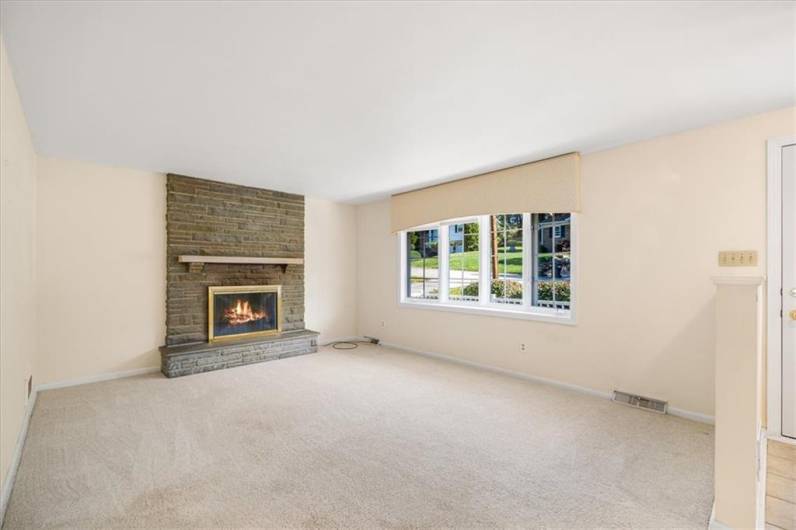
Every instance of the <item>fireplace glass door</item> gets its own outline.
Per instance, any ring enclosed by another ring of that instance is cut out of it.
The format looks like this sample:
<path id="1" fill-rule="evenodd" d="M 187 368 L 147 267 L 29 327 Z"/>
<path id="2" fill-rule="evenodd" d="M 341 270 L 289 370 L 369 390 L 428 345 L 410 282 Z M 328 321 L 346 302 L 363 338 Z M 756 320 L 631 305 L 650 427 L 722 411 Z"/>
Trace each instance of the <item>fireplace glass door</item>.
<path id="1" fill-rule="evenodd" d="M 233 338 L 263 336 L 276 334 L 281 331 L 281 286 L 238 286 L 226 287 L 209 287 L 208 321 L 209 341 Z"/>

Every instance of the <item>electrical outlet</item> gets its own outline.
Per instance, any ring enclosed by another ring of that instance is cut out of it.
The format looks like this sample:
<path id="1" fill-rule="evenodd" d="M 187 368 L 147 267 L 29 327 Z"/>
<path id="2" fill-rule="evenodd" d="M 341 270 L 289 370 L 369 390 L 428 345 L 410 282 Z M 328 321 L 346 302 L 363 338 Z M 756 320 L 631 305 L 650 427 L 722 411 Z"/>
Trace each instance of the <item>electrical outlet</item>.
<path id="1" fill-rule="evenodd" d="M 719 266 L 724 267 L 752 267 L 757 265 L 758 259 L 756 250 L 744 250 L 740 251 L 719 251 Z"/>
<path id="2" fill-rule="evenodd" d="M 520 351 L 526 351 L 526 347 L 525 343 L 521 343 L 520 347 Z"/>

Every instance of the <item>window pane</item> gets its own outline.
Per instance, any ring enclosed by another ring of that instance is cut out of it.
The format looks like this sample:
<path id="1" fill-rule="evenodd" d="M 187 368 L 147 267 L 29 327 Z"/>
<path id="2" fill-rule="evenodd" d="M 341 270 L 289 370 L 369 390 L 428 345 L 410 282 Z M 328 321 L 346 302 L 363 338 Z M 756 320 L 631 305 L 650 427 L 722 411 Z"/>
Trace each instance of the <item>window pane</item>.
<path id="1" fill-rule="evenodd" d="M 544 307 L 553 307 L 553 281 L 542 281 L 537 283 L 537 305 Z"/>
<path id="2" fill-rule="evenodd" d="M 555 283 L 555 289 L 554 293 L 556 300 L 556 302 L 560 308 L 568 309 L 570 300 L 570 281 L 559 281 Z"/>
<path id="3" fill-rule="evenodd" d="M 555 279 L 559 280 L 562 279 L 569 280 L 570 276 L 570 261 L 569 254 L 562 254 L 560 253 L 555 256 L 554 270 L 555 268 Z"/>
<path id="4" fill-rule="evenodd" d="M 407 271 L 408 275 L 407 294 L 408 298 L 429 299 L 438 299 L 439 288 L 438 239 L 438 229 L 407 232 Z"/>
<path id="5" fill-rule="evenodd" d="M 425 272 L 424 277 L 425 283 L 424 294 L 424 298 L 431 299 L 437 299 L 439 296 L 439 274 L 438 251 L 438 230 L 427 230 L 427 239 L 425 247 Z"/>
<path id="6" fill-rule="evenodd" d="M 570 252 L 570 219 L 571 215 L 567 213 L 568 214 L 555 214 L 555 252 Z"/>
<path id="7" fill-rule="evenodd" d="M 422 284 L 423 268 L 423 232 L 407 232 L 406 237 L 407 259 L 407 269 L 408 279 L 406 296 L 416 298 L 422 298 L 423 288 Z"/>
<path id="8" fill-rule="evenodd" d="M 491 230 L 490 239 L 491 273 L 490 271 L 491 285 L 490 300 L 495 303 L 520 304 L 523 296 L 522 269 L 522 214 L 501 214 L 490 217 Z"/>
<path id="9" fill-rule="evenodd" d="M 541 281 L 551 279 L 553 278 L 553 260 L 550 254 L 543 255 L 542 253 L 537 256 L 537 275 L 536 279 Z"/>
<path id="10" fill-rule="evenodd" d="M 478 222 L 449 225 L 449 299 L 457 301 L 478 301 L 479 293 L 479 281 L 480 259 L 478 231 L 479 227 Z"/>
<path id="11" fill-rule="evenodd" d="M 570 309 L 571 249 L 571 215 L 567 213 L 556 213 L 554 214 L 538 214 L 534 216 L 537 250 L 536 254 L 535 281 L 535 293 L 533 305 L 540 307 L 547 307 L 561 309 Z"/>

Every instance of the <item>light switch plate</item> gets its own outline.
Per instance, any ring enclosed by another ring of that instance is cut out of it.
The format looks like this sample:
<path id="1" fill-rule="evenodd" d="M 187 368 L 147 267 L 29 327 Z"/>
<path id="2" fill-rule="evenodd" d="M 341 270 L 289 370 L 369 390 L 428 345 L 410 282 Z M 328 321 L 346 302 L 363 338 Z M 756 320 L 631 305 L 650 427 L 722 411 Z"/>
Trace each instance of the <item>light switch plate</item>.
<path id="1" fill-rule="evenodd" d="M 719 251 L 719 266 L 724 267 L 751 267 L 757 265 L 758 261 L 757 251 L 753 250 L 743 250 L 739 251 Z"/>

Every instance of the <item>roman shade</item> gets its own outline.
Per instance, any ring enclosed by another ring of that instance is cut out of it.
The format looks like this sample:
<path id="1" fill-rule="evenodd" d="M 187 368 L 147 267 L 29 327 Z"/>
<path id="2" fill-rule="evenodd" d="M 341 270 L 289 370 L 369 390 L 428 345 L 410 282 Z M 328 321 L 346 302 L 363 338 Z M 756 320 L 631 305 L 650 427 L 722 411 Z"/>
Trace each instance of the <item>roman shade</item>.
<path id="1" fill-rule="evenodd" d="M 443 220 L 478 215 L 505 213 L 515 213 L 576 212 L 580 210 L 580 153 L 571 153 L 547 159 L 394 195 L 391 198 L 391 229 L 395 232 Z"/>

